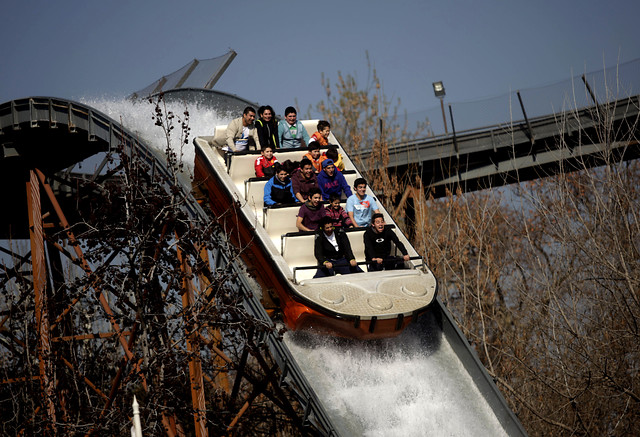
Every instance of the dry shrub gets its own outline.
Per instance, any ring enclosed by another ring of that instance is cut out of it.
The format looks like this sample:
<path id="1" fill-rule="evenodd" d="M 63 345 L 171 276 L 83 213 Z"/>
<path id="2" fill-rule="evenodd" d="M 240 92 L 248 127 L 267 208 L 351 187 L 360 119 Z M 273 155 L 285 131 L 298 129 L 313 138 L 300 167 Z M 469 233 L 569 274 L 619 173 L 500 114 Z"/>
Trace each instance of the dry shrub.
<path id="1" fill-rule="evenodd" d="M 640 435 L 640 294 L 640 164 L 637 160 L 620 162 L 607 150 L 600 155 L 603 166 L 590 169 L 585 161 L 583 169 L 513 186 L 465 194 L 459 192 L 438 200 L 422 198 L 418 203 L 416 245 L 426 256 L 440 282 L 441 296 L 531 435 Z M 607 145 L 620 141 L 637 148 L 636 127 L 624 131 L 611 129 L 607 112 L 598 107 L 599 137 L 582 140 Z"/>

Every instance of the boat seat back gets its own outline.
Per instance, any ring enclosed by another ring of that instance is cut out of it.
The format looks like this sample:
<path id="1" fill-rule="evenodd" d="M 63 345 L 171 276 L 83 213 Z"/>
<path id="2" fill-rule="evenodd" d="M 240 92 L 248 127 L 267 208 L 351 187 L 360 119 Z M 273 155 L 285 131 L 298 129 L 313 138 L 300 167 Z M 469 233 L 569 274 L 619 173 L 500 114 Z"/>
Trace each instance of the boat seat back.
<path id="1" fill-rule="evenodd" d="M 285 207 L 267 208 L 265 213 L 264 226 L 267 231 L 272 237 L 276 236 L 279 237 L 283 234 L 297 231 L 296 225 L 296 217 L 301 205 L 300 203 Z M 342 201 L 341 206 L 344 208 L 346 204 Z M 325 208 L 328 204 L 323 205 Z"/>
<path id="2" fill-rule="evenodd" d="M 292 162 L 300 161 L 307 152 L 306 150 L 302 149 L 295 149 L 291 150 L 283 149 L 278 149 L 275 153 L 276 159 L 277 157 L 278 162 L 283 163 L 287 160 L 294 161 Z"/>
<path id="3" fill-rule="evenodd" d="M 221 125 L 215 127 L 213 138 L 212 137 L 211 142 L 212 146 L 220 148 L 224 147 L 226 143 L 226 131 L 227 125 Z"/>
<path id="4" fill-rule="evenodd" d="M 346 232 L 355 258 L 358 262 L 365 261 L 364 248 L 364 242 L 363 237 L 365 229 L 364 228 Z"/>
<path id="5" fill-rule="evenodd" d="M 318 264 L 314 252 L 315 232 L 295 232 L 282 235 L 282 254 L 290 267 L 313 266 Z M 346 233 L 348 237 L 355 259 L 360 262 L 365 260 L 364 251 L 364 245 L 363 236 L 366 229 L 358 229 L 356 230 L 351 230 Z"/>
<path id="6" fill-rule="evenodd" d="M 258 217 L 258 223 L 262 224 L 263 222 L 264 192 L 264 188 L 269 179 L 270 178 L 252 178 L 245 181 L 245 186 L 243 190 L 245 194 L 245 198 L 250 206 L 255 209 L 256 216 Z"/>
<path id="7" fill-rule="evenodd" d="M 314 253 L 315 232 L 309 232 L 299 233 L 297 232 L 292 234 L 286 234 L 282 236 L 282 254 L 289 267 L 313 266 L 317 264 Z"/>
<path id="8" fill-rule="evenodd" d="M 246 152 L 239 154 L 232 154 L 228 155 L 229 163 L 228 171 L 230 176 L 236 185 L 240 183 L 243 184 L 245 180 L 255 177 L 255 166 L 254 168 L 255 160 L 260 156 L 259 152 L 250 151 L 252 152 Z"/>
<path id="9" fill-rule="evenodd" d="M 264 221 L 265 228 L 267 232 L 272 238 L 276 237 L 279 239 L 281 235 L 297 231 L 296 224 L 296 216 L 301 205 L 299 204 L 295 204 L 290 206 L 285 207 L 267 208 L 266 211 Z"/>
<path id="10" fill-rule="evenodd" d="M 356 194 L 355 193 L 354 182 L 359 176 L 356 172 L 352 171 L 351 172 L 345 171 L 344 174 L 345 179 L 347 183 L 351 189 L 352 193 Z"/>
<path id="11" fill-rule="evenodd" d="M 307 132 L 309 136 L 313 135 L 317 130 L 317 126 L 318 120 L 303 120 L 305 121 L 301 121 Z"/>

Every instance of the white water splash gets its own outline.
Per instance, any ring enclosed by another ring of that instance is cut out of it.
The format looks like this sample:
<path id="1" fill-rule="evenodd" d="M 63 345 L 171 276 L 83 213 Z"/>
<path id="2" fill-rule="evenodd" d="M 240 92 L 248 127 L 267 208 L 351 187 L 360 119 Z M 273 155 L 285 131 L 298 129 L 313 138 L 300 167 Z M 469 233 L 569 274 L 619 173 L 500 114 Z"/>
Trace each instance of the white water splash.
<path id="1" fill-rule="evenodd" d="M 424 338 L 430 334 L 407 332 L 399 338 L 374 342 L 353 342 L 320 336 L 290 332 L 285 335 L 285 341 L 342 435 L 361 435 L 374 437 L 407 436 L 496 436 L 507 435 L 450 346 L 444 339 Z"/>
<path id="2" fill-rule="evenodd" d="M 155 120 L 151 117 L 155 116 L 155 104 L 151 104 L 146 100 L 134 101 L 127 99 L 103 97 L 102 98 L 82 99 L 81 102 L 99 110 L 138 137 L 145 143 L 151 146 L 163 156 L 167 145 L 167 140 L 164 130 L 155 124 Z M 188 124 L 190 128 L 190 133 L 186 143 L 180 144 L 180 123 L 174 119 L 175 128 L 171 133 L 171 147 L 177 153 L 182 155 L 182 161 L 185 165 L 188 176 L 192 177 L 195 155 L 195 151 L 192 139 L 198 136 L 213 135 L 216 126 L 228 124 L 231 119 L 227 116 L 220 116 L 213 110 L 197 104 L 185 104 L 172 101 L 166 103 L 166 111 L 163 103 L 161 107 L 166 112 L 171 111 L 179 119 L 183 119 L 185 110 L 189 112 Z"/>

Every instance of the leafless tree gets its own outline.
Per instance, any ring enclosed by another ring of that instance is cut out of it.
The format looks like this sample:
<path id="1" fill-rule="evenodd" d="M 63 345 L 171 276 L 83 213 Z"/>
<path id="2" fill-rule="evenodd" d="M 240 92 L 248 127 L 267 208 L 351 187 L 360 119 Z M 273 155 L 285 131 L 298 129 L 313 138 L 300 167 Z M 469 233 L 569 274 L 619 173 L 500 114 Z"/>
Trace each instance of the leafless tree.
<path id="1" fill-rule="evenodd" d="M 417 242 L 426 254 L 442 285 L 442 296 L 531 435 L 635 435 L 639 433 L 640 394 L 638 390 L 640 362 L 639 320 L 640 252 L 640 165 L 637 160 L 622 161 L 611 145 L 621 144 L 638 149 L 638 124 L 620 127 L 610 122 L 616 102 L 594 108 L 592 116 L 597 122 L 597 129 L 573 148 L 599 143 L 604 146 L 597 157 L 600 167 L 584 161 L 576 167 L 561 169 L 559 174 L 510 187 L 467 194 L 459 193 L 440 200 L 423 199 L 419 207 L 419 222 L 423 227 Z M 576 111 L 559 117 L 559 132 L 565 122 L 579 122 Z M 560 148 L 567 148 L 566 138 L 560 135 Z"/>
<path id="2" fill-rule="evenodd" d="M 166 134 L 165 164 L 160 167 L 150 151 L 132 144 L 121 144 L 111 157 L 109 169 L 95 180 L 80 177 L 62 181 L 73 187 L 72 194 L 78 213 L 68 214 L 69 224 L 58 226 L 65 216 L 54 212 L 43 201 L 44 237 L 48 263 L 48 279 L 42 308 L 34 299 L 28 244 L 8 241 L 5 249 L 13 258 L 13 266 L 4 265 L 0 342 L 0 382 L 1 428 L 3 435 L 123 435 L 129 433 L 132 399 L 135 394 L 140 404 L 144 435 L 266 435 L 307 435 L 300 418 L 304 415 L 294 397 L 278 384 L 280 370 L 260 339 L 275 328 L 246 312 L 243 302 L 251 290 L 236 286 L 242 271 L 231 267 L 239 251 L 227 241 L 214 215 L 204 219 L 189 212 L 191 198 L 181 185 L 181 148 L 189 139 L 188 112 L 178 115 L 167 111 L 161 98 L 155 104 L 154 121 Z M 36 314 L 46 316 L 48 338 L 42 338 Z M 41 182 L 42 193 L 58 175 L 44 175 Z M 227 261 L 222 263 L 212 254 L 225 252 Z M 51 381 L 49 391 L 43 380 Z"/>

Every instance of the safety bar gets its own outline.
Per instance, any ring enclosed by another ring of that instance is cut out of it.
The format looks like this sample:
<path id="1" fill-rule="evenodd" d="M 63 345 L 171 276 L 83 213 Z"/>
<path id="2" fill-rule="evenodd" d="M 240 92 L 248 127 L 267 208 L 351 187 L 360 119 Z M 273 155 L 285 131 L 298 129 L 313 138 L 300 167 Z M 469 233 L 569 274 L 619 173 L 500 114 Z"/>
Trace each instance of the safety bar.
<path id="1" fill-rule="evenodd" d="M 297 271 L 302 270 L 308 270 L 321 268 L 318 264 L 313 266 L 305 266 L 293 267 L 293 277 L 294 283 L 298 283 L 296 275 Z M 412 270 L 420 268 L 425 268 L 426 264 L 422 256 L 414 256 L 409 258 L 409 261 L 417 260 L 421 260 L 421 262 L 418 266 L 411 264 L 412 267 L 410 269 Z M 361 261 L 357 262 L 358 267 L 359 266 L 368 264 L 367 261 Z M 403 257 L 397 256 L 398 261 L 403 259 Z M 346 266 L 349 264 L 340 264 L 337 266 Z M 393 258 L 392 256 L 388 258 Z"/>

